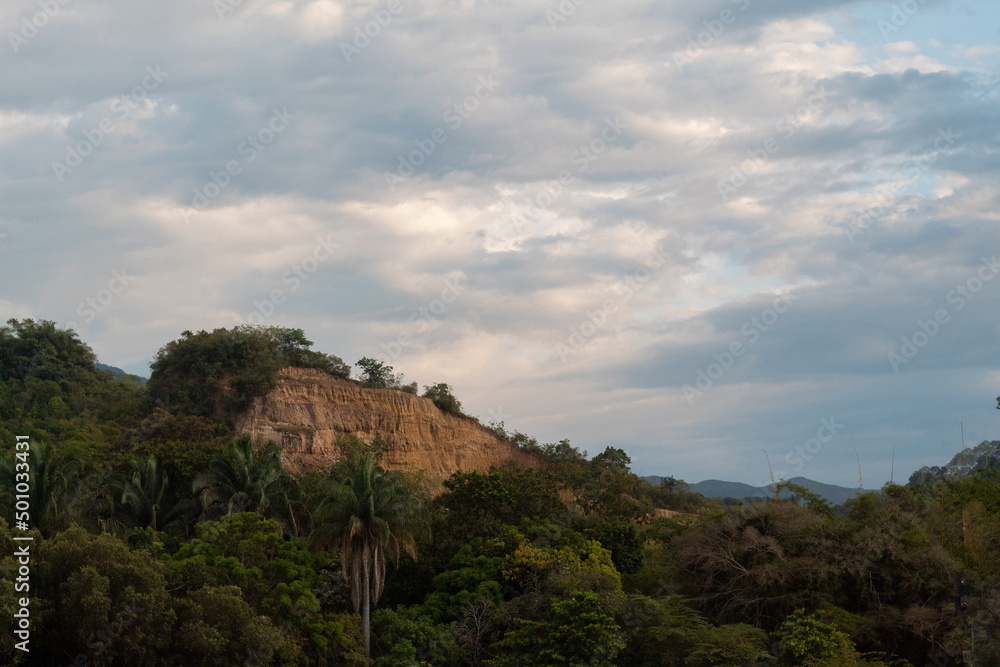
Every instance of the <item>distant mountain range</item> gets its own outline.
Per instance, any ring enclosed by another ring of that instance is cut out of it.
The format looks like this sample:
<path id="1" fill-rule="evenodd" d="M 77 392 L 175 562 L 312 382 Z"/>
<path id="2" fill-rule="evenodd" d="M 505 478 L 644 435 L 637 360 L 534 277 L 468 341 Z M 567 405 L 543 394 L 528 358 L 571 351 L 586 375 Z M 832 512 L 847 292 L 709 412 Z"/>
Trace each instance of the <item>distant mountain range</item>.
<path id="1" fill-rule="evenodd" d="M 943 478 L 960 477 L 991 467 L 1000 468 L 1000 440 L 985 441 L 974 447 L 965 449 L 958 453 L 944 466 L 926 466 L 914 472 L 909 481 L 910 485 L 922 482 L 933 482 Z M 689 491 L 700 493 L 709 498 L 728 498 L 771 497 L 773 491 L 769 485 L 758 487 L 743 483 L 710 479 L 689 485 Z M 797 477 L 786 481 L 805 487 L 835 505 L 840 505 L 859 493 L 860 489 L 821 483 L 802 477 Z M 661 477 L 653 475 L 644 477 L 652 484 L 659 485 Z M 790 492 L 784 491 L 781 496 L 786 497 L 791 496 Z"/>
<path id="2" fill-rule="evenodd" d="M 741 499 L 751 497 L 771 497 L 773 492 L 770 485 L 758 487 L 743 483 L 717 480 L 707 480 L 693 484 L 689 484 L 689 491 L 700 493 L 709 498 L 732 498 Z M 858 495 L 861 489 L 821 483 L 802 477 L 796 477 L 785 481 L 799 485 L 819 495 L 832 504 L 837 505 L 843 504 L 851 497 Z M 644 478 L 657 486 L 662 478 L 658 476 L 648 476 Z M 792 494 L 786 490 L 781 493 L 782 497 L 788 497 Z"/>
<path id="3" fill-rule="evenodd" d="M 95 365 L 97 369 L 110 371 L 117 376 L 120 375 L 137 379 L 141 384 L 145 384 L 148 378 L 132 375 L 117 367 L 112 366 L 97 362 Z"/>

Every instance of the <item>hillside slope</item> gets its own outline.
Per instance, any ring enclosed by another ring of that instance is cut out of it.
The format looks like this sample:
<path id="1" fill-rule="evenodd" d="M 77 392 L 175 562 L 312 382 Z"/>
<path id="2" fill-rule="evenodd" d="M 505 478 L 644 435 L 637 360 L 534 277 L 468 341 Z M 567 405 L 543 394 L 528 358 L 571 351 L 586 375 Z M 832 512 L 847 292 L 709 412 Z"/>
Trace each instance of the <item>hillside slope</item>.
<path id="1" fill-rule="evenodd" d="M 286 368 L 279 372 L 277 385 L 266 396 L 254 399 L 252 406 L 237 419 L 236 428 L 240 434 L 250 434 L 255 443 L 273 440 L 281 446 L 284 465 L 295 472 L 324 472 L 341 456 L 334 442 L 342 436 L 355 435 L 366 441 L 382 438 L 389 446 L 382 463 L 389 469 L 425 470 L 441 480 L 458 470 L 484 472 L 495 466 L 511 463 L 526 467 L 540 467 L 540 460 L 492 433 L 473 420 L 445 413 L 430 400 L 397 390 L 364 388 L 355 383 L 314 369 Z"/>

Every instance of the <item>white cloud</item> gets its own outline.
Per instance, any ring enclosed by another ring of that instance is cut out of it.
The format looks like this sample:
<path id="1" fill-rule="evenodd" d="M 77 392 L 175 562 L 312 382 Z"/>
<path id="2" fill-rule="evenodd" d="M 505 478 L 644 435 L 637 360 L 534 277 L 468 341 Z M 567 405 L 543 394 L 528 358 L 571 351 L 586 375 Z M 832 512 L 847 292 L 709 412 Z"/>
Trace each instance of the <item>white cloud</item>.
<path id="1" fill-rule="evenodd" d="M 545 17 L 553 2 L 407 4 L 349 64 L 339 46 L 386 4 L 247 0 L 219 19 L 210 3 L 188 0 L 152 8 L 140 3 L 75 4 L 8 59 L 0 115 L 0 201 L 0 275 L 7 290 L 0 308 L 6 315 L 72 321 L 81 302 L 105 287 L 113 270 L 133 270 L 137 278 L 83 332 L 106 362 L 134 369 L 181 330 L 230 326 L 260 308 L 276 288 L 287 296 L 266 322 L 302 327 L 320 348 L 351 360 L 386 353 L 382 346 L 409 332 L 412 341 L 391 362 L 411 380 L 452 382 L 466 406 L 480 413 L 502 405 L 510 426 L 550 440 L 567 437 L 593 451 L 623 445 L 645 473 L 747 479 L 761 448 L 794 443 L 828 412 L 853 416 L 886 444 L 910 445 L 913 454 L 897 452 L 897 469 L 924 459 L 953 411 L 977 405 L 998 371 L 986 364 L 957 384 L 949 370 L 989 356 L 1000 292 L 986 292 L 904 371 L 919 373 L 925 388 L 889 368 L 883 356 L 992 245 L 997 206 L 993 45 L 965 39 L 949 54 L 914 31 L 883 47 L 878 31 L 843 32 L 829 12 L 851 15 L 856 3 L 764 7 L 742 15 L 682 70 L 673 58 L 726 5 L 584 4 L 553 30 Z M 680 390 L 780 294 L 792 290 L 800 299 L 704 397 L 691 407 Z M 145 67 L 159 65 L 171 75 L 61 183 L 50 166 L 107 115 L 109 102 L 135 86 Z M 725 202 L 716 184 L 770 139 L 777 148 Z M 294 289 L 282 277 L 311 253 L 317 238 L 332 238 L 340 248 Z M 393 191 L 384 178 L 437 127 L 447 135 Z M 634 274 L 658 244 L 671 259 L 626 299 L 610 287 Z M 962 136 L 916 177 L 905 168 L 950 125 Z M 610 299 L 620 306 L 564 360 L 556 351 Z M 192 195 L 235 160 L 240 168 L 204 210 L 192 215 Z M 846 227 L 895 185 L 899 192 L 853 244 Z M 475 95 L 482 76 L 500 82 L 455 128 L 445 111 Z M 849 484 L 853 457 L 832 452 L 813 476 Z M 462 283 L 462 294 L 441 313 L 420 319 L 449 279 Z M 592 160 L 585 153 L 615 117 L 627 126 Z M 295 116 L 279 134 L 265 131 L 276 107 Z M 2 9 L 6 26 L 37 5 L 24 0 Z M 818 87 L 830 92 L 825 102 L 798 113 Z M 925 387 L 954 388 L 947 402 Z M 573 178 L 551 195 L 563 169 Z M 267 142 L 249 155 L 249 138 Z M 987 71 L 965 72 L 969 58 Z"/>

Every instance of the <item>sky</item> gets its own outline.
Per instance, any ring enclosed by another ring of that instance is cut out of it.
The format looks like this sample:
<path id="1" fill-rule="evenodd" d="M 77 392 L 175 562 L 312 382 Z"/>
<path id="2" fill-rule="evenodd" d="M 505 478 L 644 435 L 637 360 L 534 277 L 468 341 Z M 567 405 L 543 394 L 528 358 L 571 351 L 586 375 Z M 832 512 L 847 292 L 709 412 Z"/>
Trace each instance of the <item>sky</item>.
<path id="1" fill-rule="evenodd" d="M 4 0 L 0 19 L 0 317 L 46 319 L 74 329 L 106 363 L 146 376 L 155 351 L 184 331 L 257 324 L 302 328 L 318 349 L 352 362 L 375 356 L 420 385 L 448 382 L 468 413 L 551 443 L 564 439 L 594 455 L 610 445 L 626 450 L 637 473 L 766 484 L 769 460 L 776 476 L 856 486 L 859 458 L 866 489 L 949 460 L 965 444 L 1000 438 L 998 335 L 1000 331 L 1000 151 L 1000 5 L 993 0 L 705 0 L 700 2 L 563 0 L 176 0 L 167 4 L 112 0 Z"/>

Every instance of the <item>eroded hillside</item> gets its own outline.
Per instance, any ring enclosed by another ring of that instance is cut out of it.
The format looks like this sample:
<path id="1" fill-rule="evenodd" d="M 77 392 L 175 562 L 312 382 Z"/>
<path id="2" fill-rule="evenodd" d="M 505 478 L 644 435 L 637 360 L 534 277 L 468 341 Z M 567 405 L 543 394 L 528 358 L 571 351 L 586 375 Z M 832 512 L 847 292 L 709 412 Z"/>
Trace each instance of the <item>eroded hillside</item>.
<path id="1" fill-rule="evenodd" d="M 382 438 L 389 446 L 382 463 L 389 469 L 425 470 L 441 480 L 456 471 L 488 471 L 491 467 L 511 463 L 527 467 L 540 467 L 539 459 L 492 433 L 473 420 L 445 413 L 430 400 L 396 390 L 364 388 L 353 382 L 314 369 L 286 368 L 279 373 L 277 386 L 265 396 L 254 400 L 251 408 L 238 418 L 236 428 L 242 434 L 250 434 L 255 442 L 276 441 L 281 447 L 284 464 L 291 470 L 298 472 L 325 472 L 341 454 L 334 444 L 341 436 L 354 435 L 366 441 Z"/>

